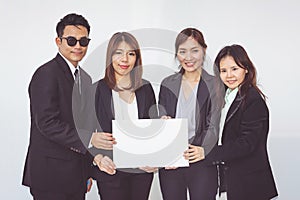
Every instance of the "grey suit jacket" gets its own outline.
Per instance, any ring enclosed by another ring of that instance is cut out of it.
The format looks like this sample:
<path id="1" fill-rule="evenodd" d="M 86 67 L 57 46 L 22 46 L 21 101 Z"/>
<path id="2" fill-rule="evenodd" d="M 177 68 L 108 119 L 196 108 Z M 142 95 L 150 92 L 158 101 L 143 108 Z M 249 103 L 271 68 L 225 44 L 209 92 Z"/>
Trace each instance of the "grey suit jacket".
<path id="1" fill-rule="evenodd" d="M 220 114 L 220 108 L 217 100 L 216 89 L 217 79 L 213 76 L 209 75 L 203 68 L 201 78 L 199 82 L 197 94 L 196 113 L 196 132 L 192 144 L 205 147 L 205 153 L 210 151 L 216 143 L 218 139 L 218 135 Z M 181 87 L 182 75 L 181 73 L 177 73 L 164 79 L 161 84 L 159 96 L 159 116 L 168 115 L 175 119 L 176 113 L 177 103 L 180 89 Z"/>

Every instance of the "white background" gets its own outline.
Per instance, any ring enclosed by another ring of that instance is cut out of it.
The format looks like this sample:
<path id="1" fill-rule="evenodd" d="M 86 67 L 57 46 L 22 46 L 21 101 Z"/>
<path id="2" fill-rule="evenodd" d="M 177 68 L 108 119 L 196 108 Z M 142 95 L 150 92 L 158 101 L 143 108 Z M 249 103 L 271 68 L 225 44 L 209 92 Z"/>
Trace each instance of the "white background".
<path id="1" fill-rule="evenodd" d="M 53 0 L 49 1 L 39 0 L 0 0 L 0 33 L 1 69 L 0 128 L 2 137 L 0 147 L 1 156 L 0 173 L 1 180 L 0 199 L 26 200 L 31 199 L 28 188 L 21 185 L 21 181 L 25 157 L 29 140 L 29 128 L 30 124 L 29 111 L 29 102 L 27 90 L 29 82 L 33 73 L 37 67 L 54 57 L 57 51 L 54 40 L 55 36 L 55 27 L 60 18 L 71 12 L 79 13 L 86 17 L 91 25 L 91 41 L 88 52 L 87 57 L 100 45 L 107 41 L 115 31 L 129 31 L 144 28 L 158 28 L 178 32 L 187 27 L 195 27 L 202 31 L 208 45 L 207 54 L 213 59 L 222 47 L 235 43 L 243 45 L 248 52 L 258 71 L 259 85 L 268 97 L 268 103 L 271 115 L 271 125 L 268 145 L 270 158 L 277 185 L 280 195 L 279 199 L 288 200 L 298 199 L 297 194 L 300 163 L 299 130 L 299 96 L 300 86 L 299 82 L 300 10 L 300 2 L 295 0 L 259 0 L 245 1 L 235 0 L 219 1 L 187 0 L 183 1 L 173 0 L 153 0 L 149 1 L 135 0 L 122 1 L 64 0 Z M 156 180 L 151 195 L 151 199 L 158 200 L 160 195 Z M 97 199 L 96 184 L 94 184 L 93 191 L 88 194 L 88 199 Z M 150 57 L 146 57 L 143 63 L 150 63 Z"/>

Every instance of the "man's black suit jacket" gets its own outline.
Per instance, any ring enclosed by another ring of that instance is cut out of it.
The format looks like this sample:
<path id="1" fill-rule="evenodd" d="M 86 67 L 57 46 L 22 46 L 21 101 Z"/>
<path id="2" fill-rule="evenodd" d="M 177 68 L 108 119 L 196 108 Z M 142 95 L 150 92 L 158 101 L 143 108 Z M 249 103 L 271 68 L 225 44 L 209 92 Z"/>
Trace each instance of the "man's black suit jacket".
<path id="1" fill-rule="evenodd" d="M 86 173 L 88 153 L 79 136 L 78 131 L 79 127 L 75 126 L 72 109 L 76 110 L 77 115 L 84 111 L 83 99 L 78 99 L 72 100 L 73 92 L 74 79 L 68 65 L 61 55 L 57 54 L 55 58 L 38 68 L 33 76 L 29 86 L 31 120 L 30 141 L 27 154 L 22 184 L 36 190 L 65 193 L 71 193 L 86 189 L 87 171 Z M 87 73 L 82 69 L 80 70 L 81 86 L 81 95 L 75 94 L 76 97 L 84 96 L 91 84 L 91 79 Z M 82 106 L 74 106 L 76 102 L 80 102 Z"/>

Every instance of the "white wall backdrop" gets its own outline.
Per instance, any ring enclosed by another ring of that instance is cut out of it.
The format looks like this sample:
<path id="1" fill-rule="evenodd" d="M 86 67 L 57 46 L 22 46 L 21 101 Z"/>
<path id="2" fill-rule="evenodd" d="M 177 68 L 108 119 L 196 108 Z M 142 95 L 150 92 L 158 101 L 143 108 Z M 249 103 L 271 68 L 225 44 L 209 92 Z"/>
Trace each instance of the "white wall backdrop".
<path id="1" fill-rule="evenodd" d="M 60 18 L 71 12 L 79 13 L 86 17 L 91 25 L 91 41 L 86 58 L 107 41 L 115 31 L 129 31 L 150 28 L 168 30 L 177 33 L 187 27 L 195 27 L 202 31 L 208 45 L 207 54 L 213 60 L 218 52 L 223 46 L 238 43 L 245 47 L 258 70 L 259 84 L 268 97 L 268 102 L 271 115 L 271 127 L 268 144 L 270 159 L 280 195 L 279 199 L 288 200 L 300 199 L 297 195 L 300 163 L 299 148 L 300 138 L 299 118 L 300 108 L 299 104 L 300 90 L 299 78 L 300 14 L 300 2 L 296 0 L 257 0 L 247 1 L 233 0 L 221 1 L 187 0 L 183 1 L 177 0 L 116 0 L 112 1 L 82 0 L 53 0 L 49 1 L 37 0 L 0 0 L 0 48 L 1 56 L 0 86 L 1 90 L 0 107 L 0 133 L 2 137 L 0 144 L 1 159 L 0 166 L 0 199 L 26 200 L 31 198 L 28 188 L 21 185 L 23 167 L 29 139 L 29 100 L 27 90 L 30 79 L 36 68 L 55 56 L 57 50 L 54 40 L 55 36 L 55 27 Z M 157 200 L 161 199 L 156 179 L 151 194 L 151 200 Z M 88 194 L 87 199 L 97 199 L 96 184 L 94 184 L 93 190 Z M 143 58 L 145 64 L 153 62 L 149 54 Z M 104 64 L 104 55 L 99 55 L 99 65 Z M 172 63 L 176 69 L 172 56 L 166 57 Z M 155 63 L 160 64 L 159 58 Z M 81 66 L 85 67 L 84 60 Z"/>

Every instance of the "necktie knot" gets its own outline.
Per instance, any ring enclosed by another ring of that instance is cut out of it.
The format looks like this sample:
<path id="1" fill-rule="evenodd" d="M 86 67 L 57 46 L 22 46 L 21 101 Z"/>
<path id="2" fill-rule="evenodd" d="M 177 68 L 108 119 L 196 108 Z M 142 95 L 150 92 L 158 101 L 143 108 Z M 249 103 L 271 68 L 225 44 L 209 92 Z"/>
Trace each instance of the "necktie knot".
<path id="1" fill-rule="evenodd" d="M 79 70 L 77 68 L 74 73 L 75 79 L 77 77 Z"/>

